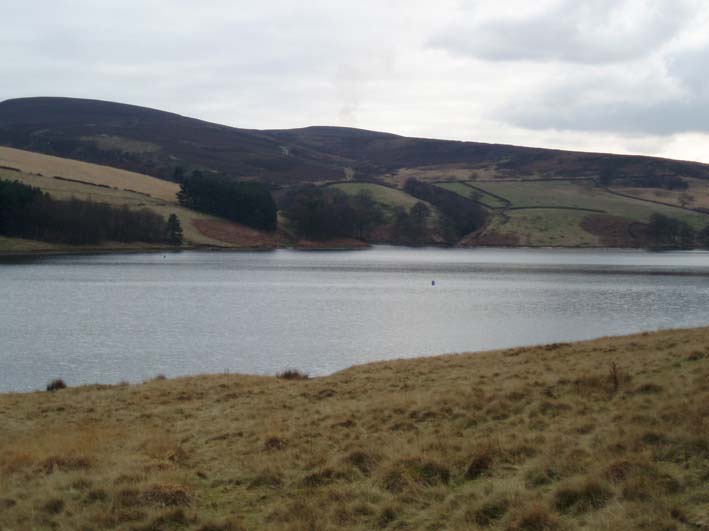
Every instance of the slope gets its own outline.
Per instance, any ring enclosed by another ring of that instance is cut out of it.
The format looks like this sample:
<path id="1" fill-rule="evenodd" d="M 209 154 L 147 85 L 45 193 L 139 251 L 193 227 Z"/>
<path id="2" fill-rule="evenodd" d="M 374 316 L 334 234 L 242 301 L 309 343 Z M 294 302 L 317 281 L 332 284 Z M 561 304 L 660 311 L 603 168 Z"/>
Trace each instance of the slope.
<path id="1" fill-rule="evenodd" d="M 213 170 L 241 177 L 254 177 L 282 184 L 318 181 L 346 180 L 353 177 L 397 180 L 417 171 L 420 177 L 440 178 L 456 174 L 473 172 L 498 177 L 533 176 L 562 176 L 566 178 L 596 176 L 605 171 L 620 177 L 652 176 L 661 179 L 679 176 L 709 179 L 709 165 L 648 157 L 584 153 L 473 142 L 411 138 L 386 133 L 341 127 L 312 127 L 282 130 L 248 130 L 210 123 L 144 107 L 94 100 L 43 97 L 8 100 L 0 103 L 0 145 L 8 146 L 110 165 L 170 179 L 176 168 Z"/>
<path id="2" fill-rule="evenodd" d="M 177 184 L 141 174 L 105 166 L 14 149 L 0 147 L 0 179 L 15 180 L 41 189 L 57 199 L 76 198 L 136 209 L 147 208 L 165 217 L 175 212 L 183 226 L 186 247 L 262 248 L 272 248 L 281 244 L 282 234 L 268 234 L 180 206 L 175 195 L 180 188 Z M 61 245 L 11 238 L 0 238 L 0 252 L 77 251 L 90 250 L 84 247 Z M 94 250 L 119 250 L 150 249 L 156 246 L 144 244 L 120 244 L 110 242 Z"/>
<path id="3" fill-rule="evenodd" d="M 101 101 L 66 98 L 26 98 L 0 102 L 0 144 L 17 148 L 108 165 L 170 179 L 176 168 L 214 170 L 235 175 L 256 177 L 277 181 L 305 181 L 317 178 L 335 179 L 344 176 L 343 165 L 336 158 L 310 151 L 304 148 L 289 148 L 260 132 L 223 126 L 143 107 Z"/>
<path id="4" fill-rule="evenodd" d="M 392 529 L 547 531 L 659 529 L 706 529 L 709 507 L 706 484 L 709 467 L 709 329 L 701 328 L 490 352 L 377 363 L 310 380 L 236 375 L 221 375 L 155 380 L 138 385 L 86 386 L 54 392 L 0 395 L 0 529 L 249 530 L 314 531 Z"/>

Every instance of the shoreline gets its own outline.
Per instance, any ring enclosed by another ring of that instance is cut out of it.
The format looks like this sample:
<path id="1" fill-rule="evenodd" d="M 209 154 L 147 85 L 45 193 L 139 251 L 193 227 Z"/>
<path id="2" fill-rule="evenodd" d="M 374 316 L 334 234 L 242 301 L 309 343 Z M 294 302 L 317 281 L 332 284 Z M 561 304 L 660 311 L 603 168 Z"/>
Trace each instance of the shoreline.
<path id="1" fill-rule="evenodd" d="M 94 248 L 80 249 L 70 248 L 27 250 L 12 251 L 0 250 L 0 261 L 4 259 L 61 256 L 86 256 L 101 255 L 178 253 L 183 251 L 198 252 L 233 252 L 237 253 L 248 252 L 271 252 L 279 250 L 290 250 L 308 252 L 330 251 L 334 252 L 363 251 L 379 247 L 388 247 L 415 250 L 431 249 L 450 250 L 474 250 L 478 249 L 505 250 L 583 250 L 606 251 L 627 251 L 657 253 L 686 252 L 705 252 L 709 250 L 700 248 L 692 249 L 659 249 L 636 247 L 578 246 L 499 246 L 489 245 L 467 246 L 455 246 L 427 245 L 416 246 L 377 242 L 358 246 L 305 246 L 293 245 L 269 247 L 249 247 L 205 246 L 201 245 L 176 247 L 120 248 Z"/>
<path id="2" fill-rule="evenodd" d="M 426 355 L 416 355 L 412 357 L 397 357 L 387 358 L 355 364 L 326 374 L 312 375 L 296 367 L 284 367 L 283 370 L 293 370 L 301 374 L 305 374 L 308 381 L 320 381 L 336 377 L 343 373 L 375 367 L 401 363 L 406 364 L 424 364 L 450 358 L 473 356 L 503 356 L 518 352 L 541 350 L 555 350 L 561 346 L 568 347 L 583 346 L 591 343 L 605 341 L 629 341 L 633 339 L 666 334 L 697 333 L 704 331 L 709 332 L 709 323 L 701 326 L 674 328 L 660 328 L 618 335 L 602 336 L 578 340 L 531 344 L 500 348 L 495 348 L 473 351 L 449 352 Z M 167 377 L 161 374 L 147 377 L 141 381 L 132 382 L 125 380 L 115 383 L 107 383 L 95 382 L 72 385 L 68 382 L 70 389 L 107 389 L 117 387 L 134 386 L 141 386 L 157 379 L 173 381 L 197 379 L 209 379 L 226 377 L 266 379 L 278 379 L 278 373 L 244 373 L 227 371 L 223 372 L 185 374 Z M 10 396 L 22 396 L 46 392 L 42 389 L 44 382 L 39 389 L 14 391 L 0 391 L 0 398 Z M 63 375 L 56 375 L 57 378 L 63 378 Z"/>

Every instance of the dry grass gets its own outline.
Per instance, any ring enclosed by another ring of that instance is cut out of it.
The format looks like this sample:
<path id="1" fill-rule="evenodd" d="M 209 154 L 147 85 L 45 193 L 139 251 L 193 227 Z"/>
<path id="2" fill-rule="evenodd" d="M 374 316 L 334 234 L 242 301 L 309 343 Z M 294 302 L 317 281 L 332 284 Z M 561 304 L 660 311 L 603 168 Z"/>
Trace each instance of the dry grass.
<path id="1" fill-rule="evenodd" d="M 27 173 L 38 174 L 49 177 L 57 176 L 79 180 L 112 187 L 121 190 L 128 189 L 147 194 L 155 198 L 167 201 L 176 201 L 176 192 L 180 189 L 177 184 L 146 175 L 110 167 L 10 148 L 0 146 L 0 165 L 17 168 Z"/>
<path id="2" fill-rule="evenodd" d="M 226 375 L 148 381 L 142 385 L 90 386 L 38 393 L 0 395 L 0 529 L 261 530 L 409 529 L 414 530 L 553 530 L 708 529 L 709 513 L 709 327 L 493 352 L 378 363 L 354 368 L 323 378 L 297 379 Z"/>

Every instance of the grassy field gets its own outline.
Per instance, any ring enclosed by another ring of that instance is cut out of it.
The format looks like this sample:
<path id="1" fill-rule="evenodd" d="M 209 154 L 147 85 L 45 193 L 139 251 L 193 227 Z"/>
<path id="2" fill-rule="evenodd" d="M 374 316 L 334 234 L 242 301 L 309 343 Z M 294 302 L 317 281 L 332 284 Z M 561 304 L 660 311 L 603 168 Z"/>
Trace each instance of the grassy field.
<path id="1" fill-rule="evenodd" d="M 654 188 L 626 187 L 622 187 L 612 186 L 613 190 L 640 198 L 692 208 L 700 208 L 709 209 L 709 183 L 705 180 L 684 177 L 683 179 L 689 185 L 687 190 L 678 190 L 674 191 Z"/>
<path id="2" fill-rule="evenodd" d="M 402 207 L 408 210 L 419 201 L 419 200 L 403 191 L 392 188 L 371 183 L 339 183 L 330 186 L 351 195 L 355 195 L 361 191 L 365 190 L 371 193 L 375 201 L 387 207 L 393 208 Z"/>
<path id="3" fill-rule="evenodd" d="M 62 246 L 46 242 L 16 238 L 9 238 L 4 236 L 0 236 L 0 250 L 11 253 L 16 252 L 55 252 L 61 250 Z"/>
<path id="4" fill-rule="evenodd" d="M 424 530 L 697 530 L 709 525 L 709 327 L 482 353 L 376 363 L 313 379 L 221 375 L 155 380 L 136 385 L 88 386 L 51 392 L 0 395 L 0 529 L 92 530 L 358 530 L 389 529 Z"/>
<path id="5" fill-rule="evenodd" d="M 577 247 L 597 247 L 602 245 L 598 237 L 585 230 L 581 224 L 589 213 L 570 210 L 542 209 L 534 209 L 532 210 L 517 210 L 509 211 L 503 216 L 494 216 L 487 227 L 485 233 L 491 233 L 515 235 L 516 241 L 515 245 L 538 247 Z"/>
<path id="6" fill-rule="evenodd" d="M 677 208 L 651 204 L 640 200 L 615 196 L 596 186 L 590 181 L 541 181 L 539 182 L 498 182 L 476 183 L 479 188 L 503 197 L 511 201 L 513 207 L 568 207 L 601 210 L 610 215 L 622 216 L 637 221 L 646 221 L 653 212 L 684 220 L 696 228 L 703 228 L 709 221 L 709 216 Z"/>
<path id="7" fill-rule="evenodd" d="M 566 247 L 629 246 L 638 245 L 630 234 L 632 224 L 646 222 L 654 212 L 685 221 L 696 229 L 700 229 L 709 224 L 709 215 L 670 206 L 657 205 L 638 199 L 617 196 L 597 186 L 590 180 L 576 181 L 498 182 L 475 182 L 476 187 L 505 198 L 511 202 L 511 207 L 503 212 L 494 213 L 484 230 L 465 244 L 544 246 Z M 694 197 L 699 201 L 703 197 L 698 191 L 701 184 L 696 184 Z M 463 192 L 462 183 L 453 183 L 450 187 L 458 184 Z M 626 193 L 635 193 L 634 189 Z M 586 209 L 577 211 L 568 209 Z"/>
<path id="8" fill-rule="evenodd" d="M 120 190 L 129 189 L 166 201 L 176 201 L 176 192 L 180 189 L 177 184 L 141 174 L 104 166 L 4 147 L 0 147 L 0 166 L 6 166 L 16 168 L 30 174 L 41 174 L 48 177 L 57 176 L 109 186 Z"/>
<path id="9" fill-rule="evenodd" d="M 180 185 L 144 175 L 103 166 L 0 147 L 0 165 L 23 170 L 17 171 L 0 167 L 0 179 L 16 180 L 42 189 L 57 199 L 75 198 L 117 205 L 125 205 L 133 209 L 147 208 L 156 212 L 166 218 L 173 213 L 177 214 L 183 228 L 186 246 L 203 246 L 233 248 L 268 248 L 278 246 L 281 236 L 266 235 L 240 225 L 182 207 L 177 202 L 176 194 Z M 153 249 L 157 246 L 141 243 L 121 244 L 110 242 L 89 248 L 78 246 L 61 246 L 19 239 L 3 238 L 0 242 L 0 252 L 70 251 L 91 250 L 128 250 Z"/>

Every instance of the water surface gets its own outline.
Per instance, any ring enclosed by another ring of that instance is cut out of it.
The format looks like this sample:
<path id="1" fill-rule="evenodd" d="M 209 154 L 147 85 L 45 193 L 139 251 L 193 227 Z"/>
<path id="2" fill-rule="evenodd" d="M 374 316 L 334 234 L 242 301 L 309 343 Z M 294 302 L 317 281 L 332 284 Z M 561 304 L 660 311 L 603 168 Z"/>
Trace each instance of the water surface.
<path id="1" fill-rule="evenodd" d="M 139 381 L 161 373 L 170 376 L 228 371 L 271 374 L 292 366 L 318 376 L 367 361 L 582 339 L 647 330 L 709 324 L 709 252 L 652 253 L 633 251 L 565 250 L 452 250 L 379 247 L 365 251 L 339 252 L 304 252 L 284 250 L 258 253 L 181 252 L 177 253 L 46 257 L 0 262 L 0 392 L 39 389 L 51 378 L 62 377 L 70 384 Z"/>

